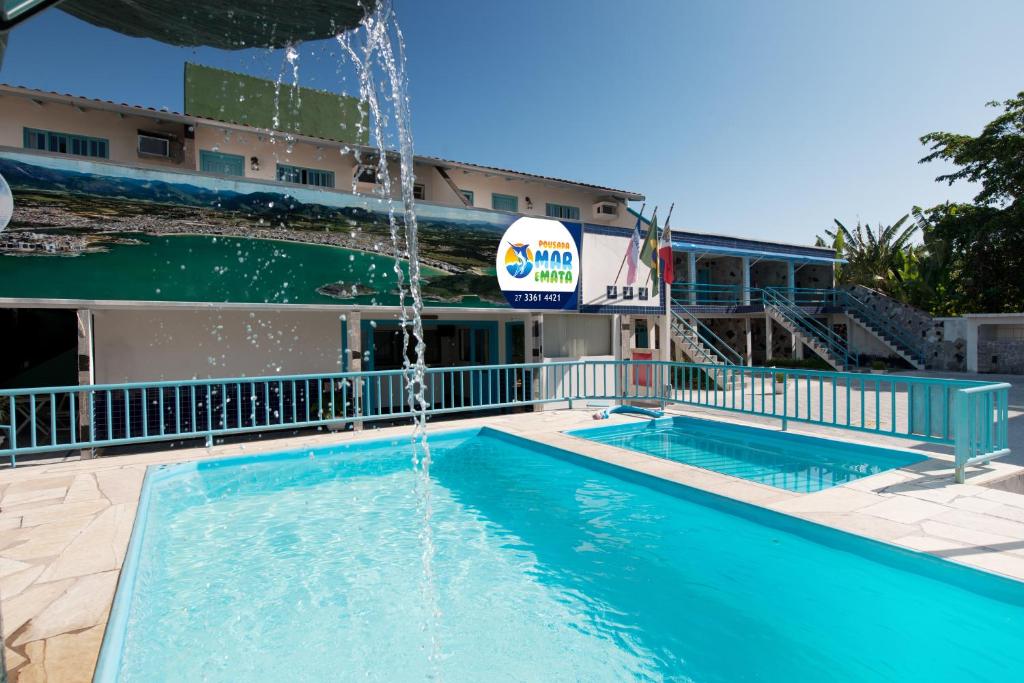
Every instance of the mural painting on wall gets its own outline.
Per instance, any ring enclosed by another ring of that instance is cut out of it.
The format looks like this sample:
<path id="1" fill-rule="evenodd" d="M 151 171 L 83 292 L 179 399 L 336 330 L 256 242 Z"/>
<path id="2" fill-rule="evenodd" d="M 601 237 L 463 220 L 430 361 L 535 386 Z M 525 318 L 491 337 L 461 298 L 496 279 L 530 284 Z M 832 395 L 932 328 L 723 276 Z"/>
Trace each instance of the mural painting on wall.
<path id="1" fill-rule="evenodd" d="M 12 187 L 15 209 L 9 228 L 0 233 L 0 297 L 94 300 L 377 305 L 397 304 L 387 202 L 378 198 L 335 191 L 129 167 L 77 159 L 53 158 L 6 152 L 0 155 L 0 172 Z M 494 257 L 503 234 L 516 216 L 494 212 L 425 204 L 417 206 L 420 235 L 420 255 L 426 304 L 439 306 L 503 307 L 508 305 L 498 285 Z"/>

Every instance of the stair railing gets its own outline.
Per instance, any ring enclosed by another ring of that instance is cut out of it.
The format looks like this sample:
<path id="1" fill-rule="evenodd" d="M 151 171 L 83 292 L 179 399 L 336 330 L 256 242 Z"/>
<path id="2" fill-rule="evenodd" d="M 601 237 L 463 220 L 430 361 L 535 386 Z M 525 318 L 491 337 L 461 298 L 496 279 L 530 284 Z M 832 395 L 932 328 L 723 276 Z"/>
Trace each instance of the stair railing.
<path id="1" fill-rule="evenodd" d="M 790 299 L 779 290 L 772 288 L 764 288 L 762 294 L 765 306 L 776 309 L 783 317 L 804 334 L 821 344 L 846 368 L 859 366 L 859 353 L 848 344 L 846 340 L 836 333 L 828 326 L 816 320 Z"/>
<path id="2" fill-rule="evenodd" d="M 873 310 L 862 301 L 846 291 L 840 290 L 834 290 L 839 304 L 848 314 L 853 313 L 859 317 L 870 326 L 876 327 L 891 342 L 898 346 L 922 365 L 925 365 L 926 354 L 921 344 L 921 340 L 916 338 L 904 328 Z"/>
<path id="3" fill-rule="evenodd" d="M 703 346 L 719 358 L 706 358 L 707 362 L 713 363 L 717 361 L 729 365 L 744 365 L 743 357 L 718 335 L 689 311 L 683 303 L 673 299 L 672 311 L 673 329 L 677 327 L 690 333 Z M 701 355 L 707 355 L 704 351 L 700 350 Z M 678 311 L 683 311 L 684 316 Z M 678 333 L 682 337 L 686 335 Z"/>

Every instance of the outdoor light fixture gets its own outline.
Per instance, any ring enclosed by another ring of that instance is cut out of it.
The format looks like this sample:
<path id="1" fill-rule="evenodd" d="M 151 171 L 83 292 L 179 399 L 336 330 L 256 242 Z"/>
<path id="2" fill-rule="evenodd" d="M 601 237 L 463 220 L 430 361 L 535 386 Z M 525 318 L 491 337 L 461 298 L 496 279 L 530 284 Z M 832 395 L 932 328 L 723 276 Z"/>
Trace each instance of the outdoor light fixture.
<path id="1" fill-rule="evenodd" d="M 260 168 L 259 161 L 258 157 L 252 156 L 250 159 L 250 167 L 253 172 L 258 172 Z"/>
<path id="2" fill-rule="evenodd" d="M 531 198 L 528 196 L 526 196 L 525 199 L 526 208 L 528 209 L 532 209 L 533 208 L 533 204 Z"/>

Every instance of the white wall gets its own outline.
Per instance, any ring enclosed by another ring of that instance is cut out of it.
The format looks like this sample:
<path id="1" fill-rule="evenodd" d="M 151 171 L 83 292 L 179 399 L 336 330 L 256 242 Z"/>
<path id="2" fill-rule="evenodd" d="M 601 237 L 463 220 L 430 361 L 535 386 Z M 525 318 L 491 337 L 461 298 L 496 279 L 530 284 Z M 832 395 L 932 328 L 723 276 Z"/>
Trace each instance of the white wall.
<path id="1" fill-rule="evenodd" d="M 634 299 L 625 301 L 622 297 L 622 289 L 626 282 L 627 265 L 623 265 L 623 259 L 629 244 L 629 235 L 614 236 L 585 233 L 583 237 L 583 247 L 581 258 L 583 269 L 581 303 L 585 305 L 642 306 L 660 306 L 658 298 L 651 297 L 646 301 L 640 301 L 637 297 L 636 290 L 645 285 L 650 292 L 651 284 L 651 270 L 642 263 L 638 264 L 636 281 L 634 285 Z M 619 295 L 617 299 L 607 299 L 607 285 L 617 284 Z"/>
<path id="2" fill-rule="evenodd" d="M 96 383 L 104 383 L 187 379 L 194 378 L 281 375 L 340 371 L 341 337 L 340 313 L 328 311 L 261 311 L 186 309 L 144 310 L 97 310 L 94 317 Z"/>
<path id="3" fill-rule="evenodd" d="M 159 116 L 155 111 L 152 116 L 120 115 L 113 112 L 89 109 L 81 110 L 69 104 L 47 101 L 37 104 L 31 100 L 19 97 L 3 96 L 0 100 L 0 146 L 19 148 L 24 146 L 24 127 L 108 139 L 109 160 L 124 163 L 190 169 L 195 167 L 193 141 L 185 138 L 185 127 L 182 123 L 157 122 Z M 138 156 L 137 137 L 139 130 L 173 135 L 183 146 L 183 155 L 177 159 L 165 159 Z"/>

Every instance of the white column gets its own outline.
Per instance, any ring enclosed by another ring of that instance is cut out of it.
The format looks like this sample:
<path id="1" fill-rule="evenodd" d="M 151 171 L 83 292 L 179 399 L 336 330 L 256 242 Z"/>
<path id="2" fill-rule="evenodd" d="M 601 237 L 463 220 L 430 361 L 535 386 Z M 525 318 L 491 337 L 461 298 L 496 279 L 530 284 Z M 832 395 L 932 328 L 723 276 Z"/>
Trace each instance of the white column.
<path id="1" fill-rule="evenodd" d="M 979 365 L 978 360 L 978 322 L 966 318 L 966 367 L 967 371 L 977 373 Z"/>
<path id="2" fill-rule="evenodd" d="M 77 358 L 78 382 L 79 386 L 95 384 L 93 317 L 92 311 L 87 309 L 76 310 L 77 330 Z M 86 392 L 80 392 L 78 396 L 78 402 L 77 407 L 79 434 L 81 438 L 93 438 L 90 432 L 89 400 Z M 80 459 L 92 459 L 96 453 L 95 449 L 81 449 L 80 454 Z"/>
<path id="3" fill-rule="evenodd" d="M 769 365 L 773 355 L 773 331 L 772 320 L 770 316 L 766 315 L 765 318 L 765 328 L 766 332 L 765 336 L 766 340 L 766 365 Z"/>
<path id="4" fill-rule="evenodd" d="M 363 363 L 363 350 L 361 330 L 361 312 L 353 311 L 347 314 L 347 323 L 348 337 L 347 341 L 349 357 L 348 362 L 348 371 L 353 372 L 361 372 Z M 360 406 L 363 400 L 362 391 L 362 382 L 357 381 L 352 385 L 353 398 Z M 354 431 L 360 431 L 363 427 L 362 421 L 356 421 L 353 426 Z"/>
<path id="5" fill-rule="evenodd" d="M 745 334 L 745 361 L 747 366 L 753 366 L 752 351 L 752 331 L 751 318 L 749 317 L 744 318 Z"/>
<path id="6" fill-rule="evenodd" d="M 660 333 L 661 361 L 672 361 L 671 352 L 671 296 L 666 296 L 664 310 L 660 326 Z M 664 289 L 671 285 L 663 285 Z"/>
<path id="7" fill-rule="evenodd" d="M 688 252 L 688 278 L 691 285 L 697 282 L 697 257 L 695 252 Z M 696 305 L 696 293 L 691 286 L 689 301 L 690 305 Z"/>
<path id="8" fill-rule="evenodd" d="M 741 257 L 742 267 L 742 301 L 743 305 L 750 305 L 750 284 L 751 266 L 749 257 L 745 256 Z"/>

